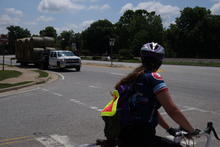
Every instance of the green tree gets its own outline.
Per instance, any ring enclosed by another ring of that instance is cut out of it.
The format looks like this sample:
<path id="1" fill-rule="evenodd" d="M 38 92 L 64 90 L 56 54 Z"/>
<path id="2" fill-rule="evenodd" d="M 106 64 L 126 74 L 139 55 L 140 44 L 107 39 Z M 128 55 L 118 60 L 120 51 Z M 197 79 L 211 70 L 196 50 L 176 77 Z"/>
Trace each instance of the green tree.
<path id="1" fill-rule="evenodd" d="M 65 31 L 61 32 L 61 33 L 58 38 L 60 42 L 61 48 L 64 49 L 68 49 L 66 48 L 72 49 L 72 45 L 74 38 L 74 31 L 72 30 L 68 31 Z"/>
<path id="2" fill-rule="evenodd" d="M 11 26 L 13 25 L 7 27 L 8 33 L 8 37 L 9 41 L 8 46 L 9 44 L 9 48 L 8 52 L 11 53 L 15 53 L 15 43 L 16 39 L 18 39 L 26 37 L 30 37 L 31 35 L 30 31 L 27 29 L 25 29 L 19 26 Z"/>
<path id="3" fill-rule="evenodd" d="M 128 48 L 133 50 L 133 54 L 136 56 L 140 55 L 139 54 L 139 50 L 140 48 L 144 43 L 152 41 L 161 43 L 163 39 L 163 27 L 162 23 L 161 18 L 160 16 L 155 14 L 155 12 L 148 12 L 145 10 L 138 10 L 134 11 L 130 10 L 127 10 L 115 25 L 116 27 L 116 32 L 118 36 L 119 40 L 118 44 L 120 49 L 123 48 Z"/>
<path id="4" fill-rule="evenodd" d="M 82 41 L 83 50 L 87 50 L 88 51 L 94 55 L 102 55 L 106 53 L 107 51 L 109 54 L 109 38 L 114 35 L 114 28 L 112 23 L 106 19 L 104 20 L 99 20 L 91 24 L 89 28 L 82 32 L 82 37 L 83 43 Z"/>
<path id="5" fill-rule="evenodd" d="M 212 38 L 206 38 L 212 36 L 208 35 L 211 29 L 212 24 L 210 24 L 210 21 L 212 21 L 212 16 L 210 11 L 205 8 L 201 7 L 196 7 L 194 8 L 185 8 L 182 12 L 181 10 L 181 15 L 180 17 L 176 19 L 176 23 L 175 25 L 171 25 L 170 29 L 167 30 L 166 35 L 167 41 L 169 45 L 170 48 L 176 53 L 177 57 L 190 57 L 203 58 L 207 56 L 207 46 L 211 45 L 207 39 L 209 40 Z M 213 35 L 217 33 L 213 32 L 214 33 Z"/>
<path id="6" fill-rule="evenodd" d="M 55 29 L 53 28 L 55 27 L 49 26 L 47 27 L 45 29 L 41 30 L 40 31 L 39 33 L 41 37 L 42 36 L 52 37 L 56 39 L 57 37 L 57 33 Z"/>

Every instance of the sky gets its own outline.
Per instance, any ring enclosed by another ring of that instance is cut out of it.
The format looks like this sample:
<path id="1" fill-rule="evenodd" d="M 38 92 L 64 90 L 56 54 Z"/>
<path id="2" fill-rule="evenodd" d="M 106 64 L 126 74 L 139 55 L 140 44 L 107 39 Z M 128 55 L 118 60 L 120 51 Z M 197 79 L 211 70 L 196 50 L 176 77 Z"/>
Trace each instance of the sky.
<path id="1" fill-rule="evenodd" d="M 98 20 L 109 19 L 113 24 L 117 22 L 126 10 L 131 9 L 131 10 L 144 9 L 148 11 L 148 12 L 155 11 L 157 15 L 161 16 L 164 27 L 168 27 L 170 24 L 175 22 L 175 18 L 180 16 L 180 11 L 187 7 L 191 7 L 193 8 L 197 6 L 206 8 L 211 10 L 211 14 L 220 15 L 220 0 L 0 0 L 0 34 L 7 33 L 6 27 L 12 25 L 17 25 L 23 28 L 27 28 L 33 34 L 39 34 L 39 31 L 43 29 L 48 26 L 52 26 L 56 29 L 58 34 L 65 30 L 72 30 L 76 33 L 84 30 L 90 26 L 90 24 Z"/>

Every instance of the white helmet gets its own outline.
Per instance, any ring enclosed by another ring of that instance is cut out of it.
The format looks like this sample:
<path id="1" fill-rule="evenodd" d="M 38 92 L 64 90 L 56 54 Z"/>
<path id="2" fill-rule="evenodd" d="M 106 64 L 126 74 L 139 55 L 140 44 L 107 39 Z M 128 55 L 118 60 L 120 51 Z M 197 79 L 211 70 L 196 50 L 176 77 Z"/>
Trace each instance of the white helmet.
<path id="1" fill-rule="evenodd" d="M 165 54 L 165 51 L 163 47 L 157 43 L 151 42 L 152 43 L 148 43 L 144 44 L 142 48 L 141 47 L 141 51 L 140 54 L 142 59 L 151 57 L 159 60 L 162 60 Z"/>

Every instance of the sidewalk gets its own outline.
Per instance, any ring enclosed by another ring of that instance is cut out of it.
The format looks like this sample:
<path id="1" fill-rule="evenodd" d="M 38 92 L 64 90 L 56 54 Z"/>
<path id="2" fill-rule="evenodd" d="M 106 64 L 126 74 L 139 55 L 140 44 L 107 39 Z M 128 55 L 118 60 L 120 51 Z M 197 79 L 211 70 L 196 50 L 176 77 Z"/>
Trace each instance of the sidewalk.
<path id="1" fill-rule="evenodd" d="M 11 78 L 0 81 L 0 84 L 6 83 L 9 84 L 13 84 L 28 81 L 32 81 L 32 82 L 25 84 L 17 86 L 15 86 L 7 88 L 0 89 L 0 93 L 5 92 L 12 90 L 16 90 L 24 87 L 31 86 L 37 84 L 45 83 L 46 82 L 50 80 L 54 80 L 58 79 L 58 76 L 55 74 L 51 72 L 45 71 L 43 72 L 47 72 L 49 74 L 48 77 L 40 78 L 38 73 L 31 70 L 37 70 L 35 69 L 19 68 L 20 67 L 12 66 L 5 66 L 5 70 L 13 70 L 18 71 L 22 73 L 22 75 L 16 78 Z"/>

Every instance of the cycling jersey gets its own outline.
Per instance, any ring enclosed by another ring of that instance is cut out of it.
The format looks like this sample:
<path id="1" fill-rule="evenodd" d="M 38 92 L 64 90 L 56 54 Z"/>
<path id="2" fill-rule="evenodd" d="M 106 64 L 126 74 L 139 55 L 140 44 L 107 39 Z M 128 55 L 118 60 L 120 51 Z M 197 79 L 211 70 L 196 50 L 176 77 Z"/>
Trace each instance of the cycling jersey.
<path id="1" fill-rule="evenodd" d="M 158 123 L 157 113 L 157 109 L 159 109 L 161 105 L 159 103 L 156 98 L 156 95 L 163 91 L 168 89 L 162 77 L 159 73 L 153 72 L 147 72 L 138 77 L 137 81 L 132 85 L 121 85 L 119 89 L 118 90 L 120 94 L 119 102 L 118 103 L 118 109 L 120 121 L 122 127 L 130 126 L 131 125 L 146 124 L 152 127 L 156 127 Z"/>

